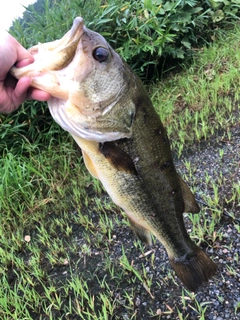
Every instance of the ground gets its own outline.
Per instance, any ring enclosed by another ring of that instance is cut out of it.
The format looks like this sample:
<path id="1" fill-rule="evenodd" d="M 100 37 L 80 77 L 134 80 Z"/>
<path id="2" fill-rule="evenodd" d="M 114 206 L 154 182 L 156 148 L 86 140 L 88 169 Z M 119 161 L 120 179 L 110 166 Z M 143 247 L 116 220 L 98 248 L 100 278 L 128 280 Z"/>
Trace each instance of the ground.
<path id="1" fill-rule="evenodd" d="M 192 227 L 191 219 L 195 216 L 184 215 L 187 228 L 193 238 L 218 265 L 218 273 L 195 294 L 185 290 L 171 268 L 164 248 L 158 241 L 154 241 L 153 246 L 145 247 L 137 240 L 128 225 L 117 206 L 113 212 L 106 209 L 106 213 L 111 220 L 112 226 L 111 236 L 107 232 L 100 240 L 98 234 L 77 224 L 72 225 L 71 241 L 75 242 L 79 250 L 74 253 L 69 249 L 68 238 L 65 242 L 65 250 L 70 253 L 65 263 L 54 267 L 50 264 L 48 259 L 42 258 L 42 268 L 45 273 L 45 278 L 51 281 L 65 300 L 59 308 L 51 306 L 51 318 L 46 311 L 30 312 L 33 319 L 97 319 L 83 314 L 83 310 L 91 314 L 91 303 L 93 303 L 94 314 L 99 314 L 99 319 L 145 319 L 198 319 L 219 320 L 226 319 L 237 320 L 240 316 L 240 235 L 239 231 L 240 217 L 239 198 L 232 199 L 233 187 L 239 188 L 240 166 L 240 126 L 238 122 L 231 130 L 231 136 L 223 131 L 208 141 L 203 141 L 186 150 L 180 160 L 175 158 L 176 168 L 188 183 L 196 192 L 196 197 L 202 209 L 202 215 L 199 220 L 199 228 L 203 226 L 204 234 L 199 239 L 199 231 Z M 93 224 L 98 225 L 101 221 L 97 211 L 90 211 L 86 205 L 84 214 L 89 215 Z M 75 309 L 79 308 L 80 317 L 76 311 L 65 313 L 64 303 L 68 304 L 71 299 Z M 9 268 L 9 283 L 16 284 L 16 267 Z M 90 199 L 98 197 L 89 184 L 86 188 Z M 220 215 L 219 223 L 212 228 L 211 222 L 214 214 Z M 44 297 L 44 289 L 42 284 L 38 283 L 37 291 Z M 111 201 L 104 192 L 100 197 L 106 204 Z M 27 264 L 31 255 L 26 251 L 22 254 Z M 209 196 L 213 199 L 211 207 L 206 207 L 206 200 Z M 72 284 L 68 288 L 68 292 L 64 292 L 65 283 Z M 107 312 L 104 317 L 103 304 Z M 70 215 L 75 215 L 78 211 L 73 211 Z M 52 214 L 48 219 L 54 219 Z M 216 192 L 216 184 L 219 187 Z M 34 232 L 30 237 L 34 238 Z"/>

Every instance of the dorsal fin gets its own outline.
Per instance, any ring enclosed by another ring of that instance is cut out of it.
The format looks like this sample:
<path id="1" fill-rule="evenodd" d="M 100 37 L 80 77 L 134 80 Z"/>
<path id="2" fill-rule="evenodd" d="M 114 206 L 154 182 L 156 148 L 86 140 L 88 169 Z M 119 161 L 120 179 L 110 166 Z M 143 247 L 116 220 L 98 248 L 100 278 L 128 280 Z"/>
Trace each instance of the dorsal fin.
<path id="1" fill-rule="evenodd" d="M 197 203 L 193 194 L 189 188 L 180 175 L 178 175 L 179 180 L 181 187 L 183 197 L 184 201 L 184 212 L 191 213 L 199 213 L 200 209 Z"/>

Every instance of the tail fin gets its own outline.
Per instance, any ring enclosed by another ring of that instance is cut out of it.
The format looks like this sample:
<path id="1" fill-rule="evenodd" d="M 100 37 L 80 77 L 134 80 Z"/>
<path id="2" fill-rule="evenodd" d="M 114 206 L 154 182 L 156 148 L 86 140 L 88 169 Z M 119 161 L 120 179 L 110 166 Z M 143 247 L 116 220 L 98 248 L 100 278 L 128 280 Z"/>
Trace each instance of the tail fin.
<path id="1" fill-rule="evenodd" d="M 188 289 L 192 291 L 196 291 L 203 283 L 208 281 L 215 273 L 217 269 L 216 264 L 199 248 L 197 248 L 197 251 L 192 255 L 188 257 L 187 256 L 182 259 L 170 259 L 170 262 L 177 275 L 184 285 Z"/>

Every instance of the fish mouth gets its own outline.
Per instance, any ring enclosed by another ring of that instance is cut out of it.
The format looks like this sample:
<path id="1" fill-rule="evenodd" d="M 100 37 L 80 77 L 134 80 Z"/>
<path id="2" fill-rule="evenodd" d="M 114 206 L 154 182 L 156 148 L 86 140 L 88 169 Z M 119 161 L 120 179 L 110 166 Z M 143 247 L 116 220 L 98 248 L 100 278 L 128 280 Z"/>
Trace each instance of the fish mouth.
<path id="1" fill-rule="evenodd" d="M 75 52 L 84 32 L 85 27 L 84 25 L 84 21 L 82 17 L 76 17 L 71 28 L 61 39 L 50 42 L 40 43 L 34 46 L 29 48 L 28 51 L 34 56 L 35 60 L 33 63 L 27 66 L 20 68 L 13 67 L 10 71 L 11 74 L 18 79 L 24 76 L 32 77 L 30 78 L 34 79 L 36 77 L 41 76 L 47 72 L 52 71 L 56 71 L 60 70 L 64 68 L 70 64 L 75 54 Z M 44 87 L 39 87 L 36 81 L 35 86 L 36 87 L 44 90 Z"/>
<path id="2" fill-rule="evenodd" d="M 69 65 L 73 58 L 75 54 L 75 52 L 84 32 L 84 21 L 82 17 L 78 17 L 74 19 L 73 24 L 71 28 L 61 39 L 50 42 L 39 44 L 30 48 L 29 51 L 35 58 L 37 60 L 42 61 L 42 69 L 47 70 L 55 71 L 60 70 L 64 68 Z M 34 70 L 35 68 L 34 63 L 31 65 Z"/>
<path id="3" fill-rule="evenodd" d="M 82 17 L 76 17 L 70 30 L 60 39 L 53 41 L 44 43 L 40 43 L 28 49 L 29 52 L 33 55 L 35 60 L 33 63 L 21 68 L 12 67 L 10 72 L 15 78 L 19 79 L 24 76 L 30 77 L 32 80 L 32 86 L 41 90 L 48 92 L 53 96 L 64 100 L 68 100 L 68 90 L 61 82 L 59 78 L 59 72 L 69 66 L 74 57 L 85 30 L 84 21 Z"/>

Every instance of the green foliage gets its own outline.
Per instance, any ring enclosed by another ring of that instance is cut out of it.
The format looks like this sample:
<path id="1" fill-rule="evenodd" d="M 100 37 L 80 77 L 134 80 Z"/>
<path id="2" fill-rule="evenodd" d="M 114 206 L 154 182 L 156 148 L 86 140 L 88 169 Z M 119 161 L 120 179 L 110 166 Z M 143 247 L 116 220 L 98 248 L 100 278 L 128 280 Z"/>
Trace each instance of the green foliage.
<path id="1" fill-rule="evenodd" d="M 207 246 L 222 271 L 198 295 L 181 288 L 167 262 L 165 254 L 154 237 L 151 250 L 133 238 L 126 221 L 102 190 L 98 181 L 87 174 L 78 151 L 74 150 L 74 141 L 52 122 L 45 104 L 34 102 L 24 103 L 21 109 L 1 120 L 0 132 L 2 150 L 5 142 L 14 148 L 0 158 L 0 232 L 1 236 L 0 251 L 0 319 L 6 320 L 33 319 L 90 319 L 94 320 L 109 319 L 158 319 L 166 318 L 188 320 L 210 318 L 217 302 L 222 317 L 227 309 L 231 319 L 239 319 L 240 303 L 232 298 L 238 296 L 237 284 L 239 271 L 239 255 L 235 240 L 240 232 L 239 219 L 240 188 L 238 176 L 237 137 L 231 127 L 238 126 L 239 112 L 240 27 L 236 26 L 213 44 L 197 52 L 190 67 L 186 64 L 183 71 L 153 85 L 150 89 L 153 101 L 166 126 L 174 150 L 180 155 L 186 143 L 195 144 L 213 134 L 220 146 L 219 152 L 209 154 L 209 162 L 199 163 L 203 158 L 194 161 L 191 154 L 184 161 L 184 178 L 204 204 L 200 213 L 196 215 L 186 214 L 184 218 L 192 238 L 203 246 Z M 51 22 L 60 14 L 57 8 L 55 17 L 40 17 L 37 21 L 31 13 L 29 22 L 41 29 L 34 40 L 34 30 L 21 29 L 20 22 L 15 25 L 14 32 L 18 33 L 21 41 L 26 47 L 37 42 L 42 37 L 52 38 L 51 32 L 62 34 L 72 25 L 62 19 L 58 29 Z M 66 10 L 65 15 L 74 17 L 82 13 Z M 26 155 L 16 155 L 16 150 L 27 151 Z M 233 303 L 226 305 L 230 292 Z M 50 22 L 47 28 L 43 21 L 48 18 Z M 236 156 L 233 160 L 227 149 Z M 223 214 L 228 215 L 231 219 L 224 219 Z M 209 301 L 209 291 L 214 293 Z M 40 146 L 41 141 L 46 143 L 45 147 Z"/>
<path id="2" fill-rule="evenodd" d="M 143 0 L 137 1 L 111 0 L 107 1 L 101 0 L 94 0 L 71 1 L 67 0 L 60 2 L 45 0 L 45 4 L 41 11 L 38 5 L 38 12 L 32 7 L 24 14 L 24 32 L 29 35 L 27 44 L 30 45 L 59 38 L 70 28 L 75 17 L 81 15 L 85 20 L 87 27 L 102 34 L 118 53 L 144 78 L 149 77 L 148 72 L 151 65 L 157 67 L 162 58 L 169 58 L 184 59 L 191 53 L 191 49 L 202 44 L 210 41 L 215 29 L 234 22 L 239 19 L 240 5 L 240 0 L 229 1 L 225 0 L 207 0 L 203 1 L 189 0 L 182 1 L 178 0 L 167 1 L 165 0 Z"/>
<path id="3" fill-rule="evenodd" d="M 184 59 L 192 52 L 191 49 L 209 41 L 215 29 L 238 18 L 240 6 L 240 1 L 198 1 L 194 0 L 178 1 L 151 0 L 133 1 L 121 1 L 111 0 L 104 6 L 102 6 L 102 10 L 95 19 L 90 21 L 88 25 L 104 35 L 116 50 L 143 78 L 155 76 L 159 65 L 163 60 L 162 58 Z M 151 66 L 155 67 L 155 73 L 153 75 Z"/>
<path id="4" fill-rule="evenodd" d="M 195 47 L 210 41 L 215 30 L 226 25 L 234 24 L 239 18 L 240 0 L 207 0 L 203 1 L 189 0 L 182 1 L 178 0 L 167 1 L 163 0 L 141 0 L 137 1 L 113 0 L 66 0 L 59 2 L 55 0 L 38 1 L 35 5 L 30 5 L 25 12 L 23 19 L 16 20 L 10 31 L 26 48 L 41 42 L 51 41 L 62 37 L 71 27 L 73 21 L 76 16 L 82 16 L 88 28 L 103 34 L 112 46 L 132 67 L 143 79 L 157 77 L 163 61 L 170 69 L 172 59 L 183 60 L 190 56 Z M 62 131 L 53 122 L 45 105 L 39 102 L 25 102 L 21 110 L 6 117 L 1 115 L 0 121 L 1 125 L 0 136 L 1 140 L 0 149 L 14 147 L 18 153 L 22 147 L 22 142 L 26 140 L 32 143 L 41 142 L 52 139 L 55 132 Z"/>
<path id="5" fill-rule="evenodd" d="M 35 101 L 26 101 L 19 110 L 13 113 L 8 115 L 0 115 L 0 149 L 2 154 L 5 149 L 12 149 L 12 152 L 17 153 L 23 153 L 28 152 L 28 147 L 29 143 L 35 144 L 36 146 L 40 143 L 44 143 L 48 142 L 48 144 L 58 135 L 62 133 L 62 129 L 53 121 L 48 109 L 46 103 L 42 103 Z"/>

